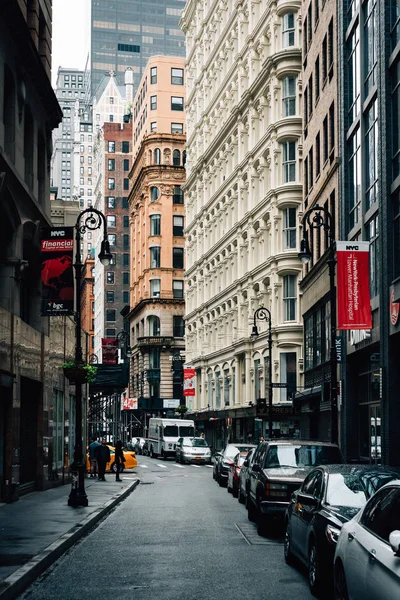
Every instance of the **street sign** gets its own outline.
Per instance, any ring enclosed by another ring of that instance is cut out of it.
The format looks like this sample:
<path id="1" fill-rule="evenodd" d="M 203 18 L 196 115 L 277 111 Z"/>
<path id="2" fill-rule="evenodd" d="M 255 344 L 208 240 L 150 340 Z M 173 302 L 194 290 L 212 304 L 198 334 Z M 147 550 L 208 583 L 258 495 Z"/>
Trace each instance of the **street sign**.
<path id="1" fill-rule="evenodd" d="M 286 383 L 272 383 L 272 388 L 287 388 L 288 386 L 288 384 Z"/>

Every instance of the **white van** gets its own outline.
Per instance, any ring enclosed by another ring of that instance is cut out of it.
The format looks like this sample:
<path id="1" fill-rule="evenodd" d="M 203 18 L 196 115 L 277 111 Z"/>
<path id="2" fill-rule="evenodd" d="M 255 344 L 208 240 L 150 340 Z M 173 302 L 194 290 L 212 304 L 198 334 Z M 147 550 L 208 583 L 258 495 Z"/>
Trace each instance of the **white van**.
<path id="1" fill-rule="evenodd" d="M 194 437 L 195 433 L 194 420 L 174 419 L 150 418 L 149 423 L 149 436 L 148 440 L 149 452 L 150 457 L 155 457 L 160 456 L 164 459 L 170 456 L 175 457 L 175 445 L 180 437 Z"/>

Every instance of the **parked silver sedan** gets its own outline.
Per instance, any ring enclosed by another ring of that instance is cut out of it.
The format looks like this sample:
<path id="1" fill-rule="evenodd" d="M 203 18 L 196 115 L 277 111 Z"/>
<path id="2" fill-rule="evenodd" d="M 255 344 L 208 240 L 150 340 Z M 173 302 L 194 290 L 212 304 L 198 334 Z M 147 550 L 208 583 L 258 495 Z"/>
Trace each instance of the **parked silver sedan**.
<path id="1" fill-rule="evenodd" d="M 184 463 L 188 463 L 192 462 L 198 464 L 204 463 L 205 464 L 211 464 L 211 451 L 205 439 L 203 438 L 197 438 L 183 437 L 178 440 L 175 447 L 176 453 L 176 462 Z"/>
<path id="2" fill-rule="evenodd" d="M 399 598 L 400 590 L 400 481 L 396 480 L 379 489 L 359 513 L 342 527 L 337 544 L 334 561 L 335 587 L 335 600 L 386 600 Z"/>

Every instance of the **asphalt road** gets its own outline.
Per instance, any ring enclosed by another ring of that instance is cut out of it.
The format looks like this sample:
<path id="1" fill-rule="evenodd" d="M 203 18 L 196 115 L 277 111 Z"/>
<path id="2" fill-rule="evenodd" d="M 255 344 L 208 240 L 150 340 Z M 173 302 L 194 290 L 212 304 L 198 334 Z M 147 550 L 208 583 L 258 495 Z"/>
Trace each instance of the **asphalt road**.
<path id="1" fill-rule="evenodd" d="M 212 479 L 212 469 L 206 466 L 177 465 L 174 461 L 164 461 L 139 456 L 139 465 L 135 471 L 142 482 L 131 495 L 91 533 L 75 546 L 32 586 L 26 591 L 20 600 L 80 600 L 98 599 L 133 600 L 308 600 L 312 599 L 305 576 L 302 572 L 286 565 L 283 558 L 282 533 L 278 528 L 270 538 L 259 538 L 253 523 L 248 522 L 246 509 Z M 126 472 L 123 477 L 134 477 Z"/>

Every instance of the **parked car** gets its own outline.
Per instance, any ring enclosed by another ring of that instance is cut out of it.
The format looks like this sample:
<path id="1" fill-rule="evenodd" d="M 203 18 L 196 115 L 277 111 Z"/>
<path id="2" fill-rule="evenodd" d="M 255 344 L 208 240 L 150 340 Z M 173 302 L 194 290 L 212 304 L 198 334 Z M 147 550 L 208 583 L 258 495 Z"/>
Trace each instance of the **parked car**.
<path id="1" fill-rule="evenodd" d="M 122 466 L 121 472 L 125 469 L 129 469 L 137 467 L 137 461 L 136 456 L 134 451 L 123 449 L 123 453 L 124 455 L 125 461 Z M 111 471 L 115 473 L 116 471 L 116 466 L 114 458 L 115 453 L 115 449 L 112 445 L 107 444 L 110 450 L 110 456 L 111 454 L 110 462 L 106 466 L 106 471 Z M 89 455 L 87 451 L 86 466 L 87 472 L 90 472 L 90 468 Z"/>
<path id="2" fill-rule="evenodd" d="M 213 470 L 213 478 L 222 486 L 226 485 L 228 477 L 228 472 L 229 468 L 233 463 L 234 458 L 238 453 L 248 451 L 256 446 L 249 444 L 241 444 L 243 443 L 233 444 L 231 443 L 226 446 L 224 450 L 215 454 Z"/>
<path id="3" fill-rule="evenodd" d="M 245 504 L 247 492 L 248 481 L 248 477 L 253 461 L 256 448 L 254 447 L 249 451 L 240 471 L 239 477 L 238 488 L 238 500 L 240 504 Z"/>
<path id="4" fill-rule="evenodd" d="M 235 498 L 238 496 L 238 487 L 239 477 L 242 466 L 246 459 L 248 453 L 246 450 L 245 452 L 241 452 L 236 455 L 233 461 L 233 463 L 230 467 L 228 472 L 227 489 L 228 493 L 232 493 Z"/>
<path id="5" fill-rule="evenodd" d="M 185 463 L 193 462 L 197 464 L 211 464 L 211 451 L 205 439 L 198 437 L 180 437 L 175 445 L 176 457 L 176 462 Z"/>
<path id="6" fill-rule="evenodd" d="M 314 593 L 318 591 L 323 581 L 326 585 L 325 596 L 333 581 L 333 563 L 336 545 L 343 524 L 350 520 L 366 503 L 369 498 L 381 487 L 392 480 L 398 478 L 399 474 L 393 470 L 385 467 L 365 465 L 330 465 L 315 468 L 308 474 L 299 490 L 293 493 L 285 518 L 285 534 L 284 553 L 286 562 L 290 563 L 294 555 L 307 566 L 310 589 Z"/>
<path id="7" fill-rule="evenodd" d="M 143 447 L 146 441 L 145 439 L 141 437 L 137 437 L 132 440 L 132 442 L 135 452 L 140 455 L 143 453 Z"/>
<path id="8" fill-rule="evenodd" d="M 249 521 L 257 521 L 257 530 L 260 536 L 265 534 L 270 519 L 276 517 L 283 519 L 291 497 L 292 493 L 300 487 L 311 468 L 324 464 L 341 464 L 345 462 L 339 447 L 329 443 L 285 439 L 261 442 L 257 448 L 249 475 L 249 481 L 246 499 L 246 505 Z"/>
<path id="9" fill-rule="evenodd" d="M 334 560 L 335 596 L 336 600 L 386 600 L 398 598 L 400 587 L 400 480 L 391 482 L 380 489 L 376 493 L 352 520 L 343 525 L 337 544 Z"/>

